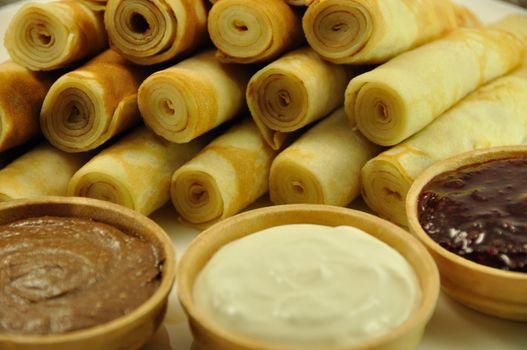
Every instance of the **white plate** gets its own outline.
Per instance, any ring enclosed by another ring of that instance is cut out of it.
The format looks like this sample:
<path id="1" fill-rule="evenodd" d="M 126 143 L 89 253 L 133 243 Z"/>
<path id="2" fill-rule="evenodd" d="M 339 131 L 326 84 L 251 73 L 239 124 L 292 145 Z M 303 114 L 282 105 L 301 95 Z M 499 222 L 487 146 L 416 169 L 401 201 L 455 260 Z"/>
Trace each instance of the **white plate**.
<path id="1" fill-rule="evenodd" d="M 441 295 L 438 306 L 428 326 L 418 350 L 470 350 L 474 349 L 483 350 L 527 350 L 527 324 L 505 321 L 485 316 L 464 307 L 451 300 L 447 296 Z M 174 289 L 171 295 L 167 315 L 161 328 L 143 350 L 191 350 L 192 338 L 186 322 L 185 316 L 180 308 Z M 176 247 L 177 256 L 180 256 L 193 238 L 197 235 L 198 231 L 178 224 L 176 212 L 168 205 L 151 216 L 169 233 Z M 493 21 L 507 14 L 520 12 L 527 13 L 527 11 L 515 6 L 495 0 L 455 0 L 459 3 L 475 11 L 484 22 Z M 19 3 L 0 8 L 0 37 L 2 39 L 9 21 L 20 5 Z M 0 49 L 0 61 L 7 60 L 8 56 L 2 45 Z"/>

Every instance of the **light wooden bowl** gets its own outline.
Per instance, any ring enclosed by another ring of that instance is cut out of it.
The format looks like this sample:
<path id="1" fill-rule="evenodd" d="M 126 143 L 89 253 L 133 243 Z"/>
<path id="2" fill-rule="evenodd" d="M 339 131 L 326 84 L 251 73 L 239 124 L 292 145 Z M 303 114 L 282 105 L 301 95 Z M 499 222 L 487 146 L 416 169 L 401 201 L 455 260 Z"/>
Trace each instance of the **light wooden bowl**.
<path id="1" fill-rule="evenodd" d="M 417 211 L 418 197 L 424 186 L 430 182 L 435 176 L 448 171 L 455 170 L 465 165 L 480 163 L 494 159 L 517 157 L 527 157 L 527 146 L 513 146 L 509 147 L 500 147 L 471 151 L 436 163 L 430 167 L 417 178 L 411 187 L 406 200 L 406 207 L 410 231 L 425 245 L 434 258 L 440 271 L 442 289 L 452 298 L 465 305 L 486 314 L 513 320 L 527 321 L 527 273 L 506 271 L 482 265 L 461 257 L 445 249 L 435 242 L 422 228 L 418 220 Z"/>
<path id="2" fill-rule="evenodd" d="M 333 226 L 347 225 L 356 227 L 383 241 L 401 253 L 416 271 L 422 292 L 421 303 L 405 322 L 385 335 L 353 347 L 335 348 L 336 349 L 356 350 L 360 349 L 407 350 L 415 348 L 421 339 L 424 329 L 434 310 L 439 292 L 439 275 L 433 260 L 424 247 L 407 232 L 395 225 L 369 214 L 345 208 L 321 205 L 296 204 L 268 207 L 243 213 L 218 223 L 205 231 L 190 245 L 179 264 L 178 271 L 178 293 L 184 309 L 189 317 L 189 321 L 195 340 L 201 348 L 209 350 L 237 350 L 241 349 L 278 350 L 305 350 L 305 347 L 287 347 L 246 338 L 218 327 L 195 307 L 192 297 L 192 290 L 195 278 L 216 251 L 229 242 L 273 226 L 303 223 Z"/>
<path id="3" fill-rule="evenodd" d="M 19 350 L 95 350 L 139 349 L 151 337 L 162 321 L 166 310 L 168 295 L 172 287 L 175 276 L 175 256 L 172 244 L 165 232 L 156 224 L 148 218 L 129 209 L 108 202 L 86 198 L 64 197 L 46 197 L 41 199 L 19 200 L 0 204 L 0 224 L 4 224 L 21 219 L 48 215 L 53 216 L 87 218 L 111 225 L 120 229 L 125 232 L 142 237 L 158 247 L 164 256 L 163 268 L 160 286 L 150 298 L 135 310 L 124 316 L 104 324 L 81 330 L 61 334 L 37 336 L 0 334 L 0 349 Z"/>

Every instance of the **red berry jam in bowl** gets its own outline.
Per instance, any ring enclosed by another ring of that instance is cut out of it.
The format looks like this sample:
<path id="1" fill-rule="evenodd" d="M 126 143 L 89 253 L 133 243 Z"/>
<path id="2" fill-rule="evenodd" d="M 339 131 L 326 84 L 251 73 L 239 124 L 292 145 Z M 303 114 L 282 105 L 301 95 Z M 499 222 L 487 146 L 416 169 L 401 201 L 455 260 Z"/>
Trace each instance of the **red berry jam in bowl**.
<path id="1" fill-rule="evenodd" d="M 460 256 L 480 264 L 509 271 L 527 272 L 527 158 L 506 158 L 465 166 L 453 171 L 443 173 L 435 177 L 423 188 L 418 197 L 417 210 L 418 219 L 425 232 L 436 242 L 444 248 Z"/>

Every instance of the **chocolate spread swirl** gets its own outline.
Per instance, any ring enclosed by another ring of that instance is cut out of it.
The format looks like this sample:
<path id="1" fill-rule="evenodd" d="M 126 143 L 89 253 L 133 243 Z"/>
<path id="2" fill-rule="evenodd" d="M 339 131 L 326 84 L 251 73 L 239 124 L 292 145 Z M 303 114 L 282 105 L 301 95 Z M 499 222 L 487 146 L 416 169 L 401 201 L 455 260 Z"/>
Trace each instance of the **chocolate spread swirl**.
<path id="1" fill-rule="evenodd" d="M 129 313 L 139 306 L 153 294 L 160 284 L 162 255 L 156 246 L 139 238 L 125 233 L 115 227 L 88 219 L 55 217 L 39 217 L 20 220 L 0 227 L 0 333 L 23 334 L 49 334 L 62 333 L 86 328 L 107 322 Z"/>

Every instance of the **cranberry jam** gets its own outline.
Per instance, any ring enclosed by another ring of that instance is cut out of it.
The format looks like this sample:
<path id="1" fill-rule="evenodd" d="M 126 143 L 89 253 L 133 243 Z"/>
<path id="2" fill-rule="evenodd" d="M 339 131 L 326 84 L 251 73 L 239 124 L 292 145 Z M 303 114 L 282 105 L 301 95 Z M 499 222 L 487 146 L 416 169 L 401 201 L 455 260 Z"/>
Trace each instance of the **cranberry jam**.
<path id="1" fill-rule="evenodd" d="M 527 273 L 527 159 L 515 158 L 497 160 L 466 166 L 451 172 L 447 172 L 437 176 L 423 188 L 418 200 L 418 216 L 421 225 L 430 237 L 444 248 L 460 256 L 481 264 L 500 269 Z"/>

